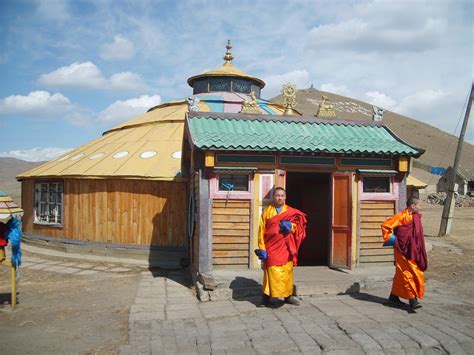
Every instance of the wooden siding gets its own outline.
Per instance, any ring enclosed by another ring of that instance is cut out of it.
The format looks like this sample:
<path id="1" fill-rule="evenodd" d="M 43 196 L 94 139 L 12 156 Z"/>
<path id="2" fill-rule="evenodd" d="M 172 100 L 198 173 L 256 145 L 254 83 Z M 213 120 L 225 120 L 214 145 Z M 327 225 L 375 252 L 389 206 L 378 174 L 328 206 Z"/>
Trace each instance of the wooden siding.
<path id="1" fill-rule="evenodd" d="M 22 201 L 25 212 L 23 220 L 24 231 L 32 235 L 36 235 L 102 243 L 125 244 L 165 247 L 186 247 L 186 183 L 162 181 L 143 180 L 64 179 L 63 209 L 63 227 L 56 227 L 34 223 L 34 190 L 35 180 L 26 178 L 22 183 Z"/>
<path id="2" fill-rule="evenodd" d="M 194 226 L 192 238 L 191 237 L 192 259 L 193 271 L 199 271 L 199 239 L 200 235 L 199 230 L 200 232 L 199 209 L 199 197 L 200 193 L 199 188 L 199 172 L 195 172 L 190 179 L 189 187 L 190 193 L 194 194 L 195 203 L 194 220 Z"/>
<path id="3" fill-rule="evenodd" d="M 385 219 L 391 216 L 395 213 L 395 201 L 361 201 L 360 218 L 360 249 L 359 258 L 360 264 L 382 264 L 393 263 L 394 259 L 392 247 L 383 247 L 383 241 L 381 229 L 381 225 Z"/>
<path id="4" fill-rule="evenodd" d="M 212 247 L 213 265 L 216 267 L 248 267 L 249 263 L 250 237 L 250 200 L 230 200 L 226 202 L 225 200 L 213 200 L 212 215 L 212 226 L 213 242 Z"/>

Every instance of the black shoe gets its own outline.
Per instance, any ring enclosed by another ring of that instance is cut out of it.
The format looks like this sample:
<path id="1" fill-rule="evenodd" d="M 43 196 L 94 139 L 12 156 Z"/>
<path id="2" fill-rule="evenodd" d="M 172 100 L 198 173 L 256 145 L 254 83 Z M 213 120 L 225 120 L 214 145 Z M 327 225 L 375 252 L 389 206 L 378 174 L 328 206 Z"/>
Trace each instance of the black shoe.
<path id="1" fill-rule="evenodd" d="M 298 298 L 294 296 L 289 296 L 284 299 L 284 302 L 292 305 L 299 306 L 300 304 L 300 302 Z"/>
<path id="2" fill-rule="evenodd" d="M 262 305 L 265 306 L 271 306 L 271 300 L 270 296 L 269 296 L 265 294 L 262 297 Z"/>
<path id="3" fill-rule="evenodd" d="M 399 306 L 402 307 L 407 305 L 405 303 L 401 301 L 399 297 L 394 295 L 391 293 L 388 299 L 389 303 L 393 305 Z"/>
<path id="4" fill-rule="evenodd" d="M 423 307 L 422 306 L 417 299 L 418 298 L 414 298 L 409 300 L 410 308 L 414 310 L 414 309 L 418 309 Z"/>

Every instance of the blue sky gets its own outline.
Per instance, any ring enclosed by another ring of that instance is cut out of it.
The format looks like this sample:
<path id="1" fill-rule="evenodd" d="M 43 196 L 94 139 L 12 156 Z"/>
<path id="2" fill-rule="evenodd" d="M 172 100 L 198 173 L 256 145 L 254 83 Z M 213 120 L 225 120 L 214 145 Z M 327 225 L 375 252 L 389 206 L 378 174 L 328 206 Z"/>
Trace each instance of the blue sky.
<path id="1" fill-rule="evenodd" d="M 299 88 L 313 87 L 366 101 L 428 123 L 448 132 L 459 134 L 460 126 L 454 131 L 463 110 L 473 77 L 473 6 L 471 1 L 432 0 L 428 1 L 244 1 L 124 1 L 1 0 L 0 5 L 0 156 L 9 156 L 29 160 L 46 160 L 100 136 L 104 130 L 144 112 L 150 107 L 162 102 L 189 96 L 192 90 L 185 81 L 188 77 L 222 65 L 227 38 L 232 40 L 234 64 L 243 70 L 264 80 L 267 84 L 262 93 L 263 97 L 270 98 L 278 94 L 282 84 L 292 82 Z M 467 134 L 468 141 L 474 143 L 474 119 L 470 121 Z"/>

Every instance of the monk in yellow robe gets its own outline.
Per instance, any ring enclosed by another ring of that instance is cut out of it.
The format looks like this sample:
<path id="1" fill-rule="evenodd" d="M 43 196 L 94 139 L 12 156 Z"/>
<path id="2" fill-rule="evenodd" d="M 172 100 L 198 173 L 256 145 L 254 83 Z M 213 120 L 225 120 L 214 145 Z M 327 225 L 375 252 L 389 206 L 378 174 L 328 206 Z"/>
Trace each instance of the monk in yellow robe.
<path id="1" fill-rule="evenodd" d="M 424 297 L 424 272 L 427 268 L 427 258 L 424 241 L 423 228 L 421 222 L 421 203 L 417 198 L 410 197 L 407 202 L 407 208 L 386 220 L 381 226 L 384 240 L 387 243 L 391 242 L 394 247 L 395 266 L 396 268 L 391 291 L 389 298 L 390 303 L 401 306 L 405 305 L 399 298 L 409 299 L 410 308 L 415 309 L 422 307 L 417 299 Z"/>
<path id="2" fill-rule="evenodd" d="M 300 245 L 306 235 L 306 219 L 305 214 L 298 210 L 286 205 L 286 191 L 282 188 L 278 187 L 274 189 L 273 204 L 264 209 L 260 220 L 258 242 L 259 249 L 255 251 L 260 260 L 262 260 L 264 273 L 263 284 L 263 301 L 265 305 L 271 305 L 271 298 L 284 298 L 285 302 L 295 305 L 299 305 L 299 301 L 297 297 L 293 295 L 293 266 L 297 264 L 297 253 Z"/>

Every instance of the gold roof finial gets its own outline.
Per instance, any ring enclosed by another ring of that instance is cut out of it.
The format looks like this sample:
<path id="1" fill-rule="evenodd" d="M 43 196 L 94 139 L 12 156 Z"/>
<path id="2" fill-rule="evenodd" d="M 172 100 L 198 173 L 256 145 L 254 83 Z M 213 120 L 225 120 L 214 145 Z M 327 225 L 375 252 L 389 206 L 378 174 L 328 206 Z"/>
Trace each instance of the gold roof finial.
<path id="1" fill-rule="evenodd" d="M 228 42 L 226 46 L 226 53 L 224 57 L 223 58 L 225 61 L 224 65 L 232 65 L 231 61 L 235 58 L 232 55 L 230 49 L 231 51 L 232 46 L 230 40 L 228 40 Z"/>
<path id="2" fill-rule="evenodd" d="M 315 115 L 315 117 L 320 117 L 327 118 L 336 117 L 336 113 L 335 110 L 328 97 L 322 94 L 322 98 L 317 111 Z"/>
<path id="3" fill-rule="evenodd" d="M 282 86 L 283 101 L 283 105 L 285 108 L 283 115 L 296 115 L 296 112 L 294 111 L 294 107 L 296 104 L 296 85 L 288 83 L 288 84 Z"/>

